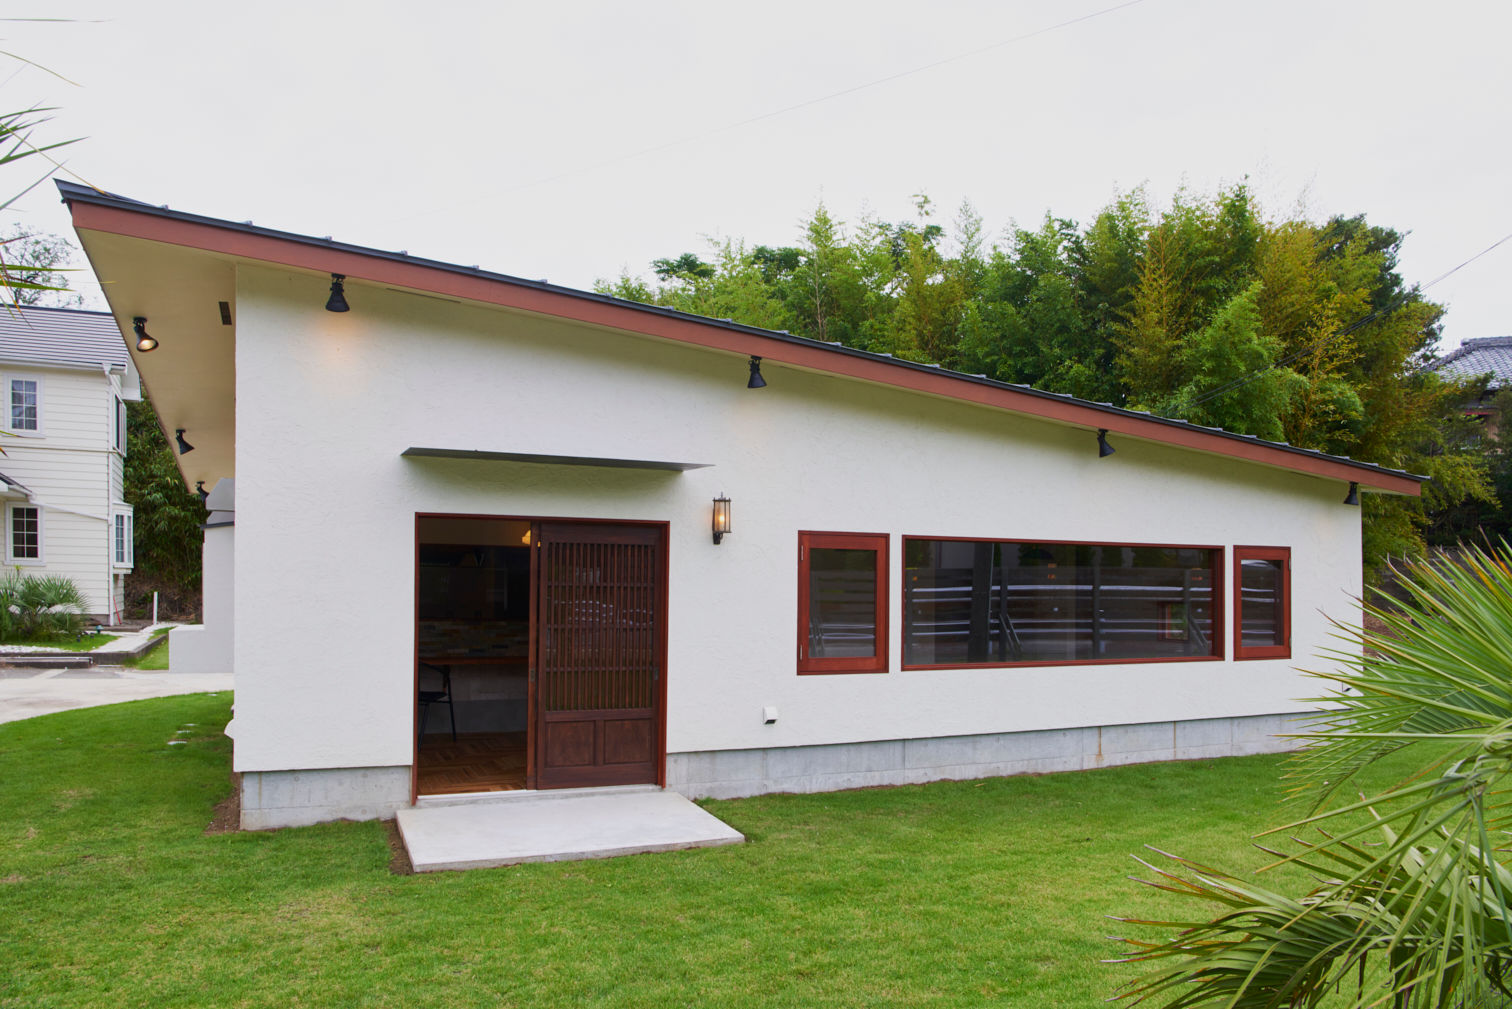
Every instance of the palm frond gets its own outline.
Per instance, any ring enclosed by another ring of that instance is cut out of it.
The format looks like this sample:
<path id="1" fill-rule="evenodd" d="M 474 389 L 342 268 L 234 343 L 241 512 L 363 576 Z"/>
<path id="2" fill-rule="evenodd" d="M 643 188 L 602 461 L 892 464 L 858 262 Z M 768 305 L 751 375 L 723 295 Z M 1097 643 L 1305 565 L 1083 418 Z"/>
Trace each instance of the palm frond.
<path id="1" fill-rule="evenodd" d="M 1207 905 L 1214 914 L 1208 921 L 1138 922 L 1176 932 L 1165 942 L 1125 939 L 1137 952 L 1121 961 L 1149 963 L 1153 969 L 1118 995 L 1136 1002 L 1157 999 L 1162 1006 L 1309 1007 L 1321 1004 L 1414 1009 L 1512 999 L 1506 981 L 1512 974 L 1512 875 L 1504 865 L 1512 814 L 1512 552 L 1504 542 L 1496 553 L 1469 547 L 1459 561 L 1416 565 L 1400 574 L 1408 602 L 1398 610 L 1378 601 L 1360 606 L 1386 629 L 1378 632 L 1337 624 L 1334 635 L 1346 646 L 1325 653 L 1339 668 L 1315 673 L 1336 688 L 1320 700 L 1324 709 L 1298 737 L 1311 743 L 1294 758 L 1288 777 L 1294 796 L 1309 802 L 1308 814 L 1265 834 L 1292 833 L 1292 849 L 1271 851 L 1274 866 L 1293 864 L 1313 874 L 1314 888 L 1296 898 L 1176 856 L 1169 871 L 1142 861 L 1158 878 L 1148 884 Z M 1377 795 L 1339 803 L 1338 796 L 1369 764 L 1411 748 L 1423 754 L 1414 775 Z"/>

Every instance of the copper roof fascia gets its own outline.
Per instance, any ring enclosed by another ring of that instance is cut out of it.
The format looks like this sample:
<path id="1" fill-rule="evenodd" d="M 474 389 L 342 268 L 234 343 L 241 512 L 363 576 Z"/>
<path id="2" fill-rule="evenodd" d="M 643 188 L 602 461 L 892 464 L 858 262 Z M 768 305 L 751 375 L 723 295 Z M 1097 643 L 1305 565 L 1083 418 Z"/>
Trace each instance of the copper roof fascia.
<path id="1" fill-rule="evenodd" d="M 1409 496 L 1419 496 L 1425 477 L 1283 444 L 965 374 L 787 334 L 702 317 L 468 267 L 165 209 L 64 182 L 57 183 L 77 229 L 98 231 L 325 274 L 338 273 L 349 279 L 394 286 L 627 331 L 931 394 L 1055 421 L 1339 480 Z"/>

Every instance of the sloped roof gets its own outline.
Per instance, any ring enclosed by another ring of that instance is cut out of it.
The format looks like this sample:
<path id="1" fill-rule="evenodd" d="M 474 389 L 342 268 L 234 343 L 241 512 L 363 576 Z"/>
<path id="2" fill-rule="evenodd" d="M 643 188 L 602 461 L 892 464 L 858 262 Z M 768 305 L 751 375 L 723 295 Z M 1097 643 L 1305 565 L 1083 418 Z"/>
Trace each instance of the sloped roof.
<path id="1" fill-rule="evenodd" d="M 19 494 L 24 498 L 30 501 L 32 493 L 29 489 L 18 481 L 10 477 L 3 473 L 0 473 L 0 493 L 7 494 L 14 493 Z"/>
<path id="2" fill-rule="evenodd" d="M 0 361 L 23 364 L 126 368 L 129 357 L 121 334 L 111 313 L 46 307 L 0 307 Z"/>
<path id="3" fill-rule="evenodd" d="M 1498 389 L 1512 386 L 1512 336 L 1467 338 L 1461 346 L 1432 365 L 1431 369 L 1446 378 L 1453 379 L 1475 378 L 1487 374 L 1491 376 L 1490 389 Z"/>
<path id="4" fill-rule="evenodd" d="M 107 248 L 102 236 L 151 243 L 157 248 L 199 252 L 218 263 L 260 262 L 315 274 L 346 276 L 349 298 L 354 284 L 368 283 L 526 311 L 642 334 L 999 408 L 1064 424 L 1125 435 L 1360 484 L 1393 493 L 1417 495 L 1425 477 L 1353 459 L 1050 392 L 775 331 L 697 315 L 451 263 L 179 211 L 60 180 L 55 181 L 97 273 L 109 281 L 106 292 L 122 321 L 136 313 L 153 318 L 153 334 L 161 338 L 158 309 L 149 306 L 185 286 L 145 270 L 142 253 L 122 246 Z M 234 282 L 220 277 L 228 295 L 234 297 Z M 207 478 L 233 474 L 228 465 L 223 472 L 205 472 Z M 114 257 L 102 273 L 101 256 Z M 179 424 L 164 413 L 166 428 Z M 199 301 L 214 296 L 201 290 Z M 154 397 L 162 413 L 165 401 Z"/>

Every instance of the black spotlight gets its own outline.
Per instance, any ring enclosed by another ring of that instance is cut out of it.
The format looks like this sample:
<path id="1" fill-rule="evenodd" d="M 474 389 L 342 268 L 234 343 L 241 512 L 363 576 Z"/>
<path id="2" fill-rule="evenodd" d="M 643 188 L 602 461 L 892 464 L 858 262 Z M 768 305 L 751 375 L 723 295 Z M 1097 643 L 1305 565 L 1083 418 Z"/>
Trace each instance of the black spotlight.
<path id="1" fill-rule="evenodd" d="M 1107 442 L 1107 429 L 1099 429 L 1097 436 L 1099 458 L 1105 458 L 1112 455 L 1117 451 Z"/>
<path id="2" fill-rule="evenodd" d="M 145 325 L 147 321 L 145 317 L 133 317 L 133 331 L 137 338 L 136 345 L 139 352 L 150 352 L 159 346 L 159 341 L 146 332 Z"/>
<path id="3" fill-rule="evenodd" d="M 762 375 L 760 369 L 761 357 L 752 355 L 749 360 L 750 374 L 747 386 L 748 389 L 758 389 L 766 387 L 767 384 Z"/>
<path id="4" fill-rule="evenodd" d="M 176 429 L 175 433 L 177 445 L 180 455 L 186 454 L 194 450 L 194 447 L 185 440 L 184 435 L 186 429 Z"/>
<path id="5" fill-rule="evenodd" d="M 209 492 L 204 489 L 204 481 L 197 481 L 196 486 L 196 492 L 202 504 L 206 502 L 209 496 Z"/>
<path id="6" fill-rule="evenodd" d="M 327 311 L 339 313 L 349 311 L 349 306 L 344 295 L 344 275 L 333 273 L 329 297 L 325 307 Z"/>
<path id="7" fill-rule="evenodd" d="M 1343 502 L 1345 505 L 1359 506 L 1360 502 L 1358 494 L 1358 482 L 1350 482 L 1349 489 L 1347 495 Z"/>

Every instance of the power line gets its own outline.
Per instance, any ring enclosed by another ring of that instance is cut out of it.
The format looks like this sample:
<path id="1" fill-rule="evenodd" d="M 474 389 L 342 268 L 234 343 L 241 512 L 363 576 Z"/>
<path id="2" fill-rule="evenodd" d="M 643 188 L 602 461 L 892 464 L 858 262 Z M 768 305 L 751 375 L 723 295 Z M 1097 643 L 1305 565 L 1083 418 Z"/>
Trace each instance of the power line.
<path id="1" fill-rule="evenodd" d="M 1126 0 L 1120 3 L 1041 28 L 885 76 L 710 129 L 616 156 L 576 167 L 498 190 L 500 195 L 516 192 L 636 159 L 738 129 L 935 69 L 1144 3 L 1146 0 Z"/>
<path id="2" fill-rule="evenodd" d="M 1512 233 L 1508 233 L 1490 246 L 1420 287 L 1415 287 L 1409 294 L 1346 325 L 1337 332 L 1296 350 L 1292 353 L 1248 374 L 1233 380 L 1191 401 L 1186 407 L 1190 409 L 1246 385 L 1273 370 L 1290 364 L 1308 354 L 1324 347 L 1384 316 L 1393 313 L 1405 305 L 1412 295 L 1429 289 L 1512 239 Z"/>
<path id="3" fill-rule="evenodd" d="M 826 102 L 864 90 L 940 67 L 1055 31 L 1139 4 L 1145 0 L 1128 0 L 1122 3 L 1070 19 L 1042 28 L 867 82 L 849 87 L 814 99 L 807 100 L 714 129 L 696 139 L 732 130 L 761 121 Z"/>

